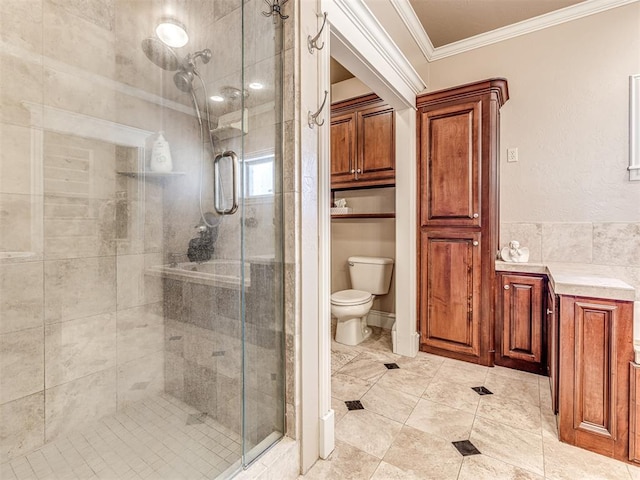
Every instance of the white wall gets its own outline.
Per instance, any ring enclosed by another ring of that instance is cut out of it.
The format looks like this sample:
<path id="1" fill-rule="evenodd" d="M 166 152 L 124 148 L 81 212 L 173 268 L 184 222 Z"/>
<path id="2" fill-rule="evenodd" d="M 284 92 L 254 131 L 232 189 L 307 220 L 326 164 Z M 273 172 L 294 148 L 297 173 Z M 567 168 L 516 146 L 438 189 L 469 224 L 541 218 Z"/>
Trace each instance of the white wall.
<path id="1" fill-rule="evenodd" d="M 351 98 L 372 93 L 371 87 L 369 87 L 360 80 L 354 77 L 331 85 L 331 103 L 337 102 Z"/>
<path id="2" fill-rule="evenodd" d="M 510 99 L 502 109 L 501 147 L 501 222 L 636 222 L 640 220 L 640 183 L 628 182 L 628 75 L 640 73 L 640 2 L 625 6 L 433 62 L 418 69 L 422 76 L 429 79 L 429 90 L 435 90 L 492 77 L 508 78 Z M 506 147 L 518 147 L 519 163 L 506 163 Z"/>

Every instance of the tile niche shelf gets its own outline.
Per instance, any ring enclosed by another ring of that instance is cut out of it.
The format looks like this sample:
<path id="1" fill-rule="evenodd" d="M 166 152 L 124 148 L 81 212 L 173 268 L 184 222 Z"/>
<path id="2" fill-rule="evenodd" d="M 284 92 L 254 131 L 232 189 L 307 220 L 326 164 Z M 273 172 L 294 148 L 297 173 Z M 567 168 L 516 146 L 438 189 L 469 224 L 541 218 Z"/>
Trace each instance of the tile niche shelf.
<path id="1" fill-rule="evenodd" d="M 126 176 L 132 178 L 169 178 L 181 176 L 185 176 L 186 172 L 162 172 L 140 171 L 117 171 L 116 174 Z"/>

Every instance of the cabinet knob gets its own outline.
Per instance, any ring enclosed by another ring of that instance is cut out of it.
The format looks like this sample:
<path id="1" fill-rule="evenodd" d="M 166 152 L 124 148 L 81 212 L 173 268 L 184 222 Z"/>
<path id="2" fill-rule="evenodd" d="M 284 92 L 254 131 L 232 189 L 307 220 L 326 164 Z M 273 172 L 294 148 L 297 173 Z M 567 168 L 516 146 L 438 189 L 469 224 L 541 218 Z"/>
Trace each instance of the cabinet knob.
<path id="1" fill-rule="evenodd" d="M 510 288 L 511 287 L 507 284 L 503 287 L 505 290 L 509 290 Z"/>
<path id="2" fill-rule="evenodd" d="M 473 241 L 472 244 L 474 246 L 478 246 L 479 244 L 479 242 L 477 241 Z"/>
<path id="3" fill-rule="evenodd" d="M 353 168 L 350 173 L 354 174 L 355 172 L 355 171 Z"/>
<path id="4" fill-rule="evenodd" d="M 478 213 L 474 213 L 473 216 L 473 218 L 478 218 L 479 216 L 479 214 Z"/>
<path id="5" fill-rule="evenodd" d="M 360 168 L 358 168 L 357 171 L 357 173 L 361 173 L 362 172 Z"/>
<path id="6" fill-rule="evenodd" d="M 546 310 L 547 315 L 549 315 L 553 314 L 553 310 L 549 309 Z"/>

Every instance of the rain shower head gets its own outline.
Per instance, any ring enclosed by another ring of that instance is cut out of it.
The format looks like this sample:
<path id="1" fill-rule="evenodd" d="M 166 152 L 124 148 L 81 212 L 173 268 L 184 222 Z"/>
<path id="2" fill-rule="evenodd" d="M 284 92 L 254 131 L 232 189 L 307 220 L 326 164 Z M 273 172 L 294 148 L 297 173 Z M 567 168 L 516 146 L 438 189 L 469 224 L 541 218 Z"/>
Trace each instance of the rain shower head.
<path id="1" fill-rule="evenodd" d="M 141 45 L 144 52 L 148 59 L 161 68 L 168 71 L 175 71 L 179 69 L 181 65 L 181 63 L 173 49 L 165 44 L 157 38 L 150 37 L 143 40 Z"/>
<path id="2" fill-rule="evenodd" d="M 197 74 L 196 67 L 196 61 L 199 57 L 204 64 L 208 63 L 212 57 L 212 53 L 210 49 L 204 49 L 191 54 L 186 55 L 183 60 L 179 60 L 174 50 L 157 38 L 150 37 L 143 40 L 141 45 L 144 52 L 148 59 L 161 68 L 168 71 L 175 71 L 174 82 L 177 88 L 183 92 L 188 93 L 192 92 L 193 87 L 192 82 Z"/>

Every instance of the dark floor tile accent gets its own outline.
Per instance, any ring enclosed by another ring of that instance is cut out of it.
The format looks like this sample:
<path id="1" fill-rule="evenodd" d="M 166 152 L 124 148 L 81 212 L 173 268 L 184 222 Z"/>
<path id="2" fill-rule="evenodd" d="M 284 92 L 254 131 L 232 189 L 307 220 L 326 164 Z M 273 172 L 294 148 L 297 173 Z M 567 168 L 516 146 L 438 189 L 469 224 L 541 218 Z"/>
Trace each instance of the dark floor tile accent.
<path id="1" fill-rule="evenodd" d="M 494 393 L 492 392 L 485 387 L 484 386 L 480 386 L 478 387 L 472 387 L 472 391 L 473 390 L 480 395 L 490 395 Z"/>
<path id="2" fill-rule="evenodd" d="M 206 412 L 204 413 L 196 414 L 192 414 L 188 415 L 187 419 L 186 424 L 187 425 L 201 424 L 204 423 L 204 418 L 208 417 Z"/>
<path id="3" fill-rule="evenodd" d="M 384 364 L 387 369 L 399 369 L 400 367 L 395 363 L 386 363 Z"/>
<path id="4" fill-rule="evenodd" d="M 452 442 L 455 448 L 459 451 L 461 455 L 466 456 L 480 454 L 482 453 L 468 440 L 464 440 L 462 441 L 456 441 Z"/>
<path id="5" fill-rule="evenodd" d="M 348 410 L 360 410 L 365 408 L 359 400 L 354 400 L 356 401 L 345 401 L 346 407 L 347 405 Z"/>

